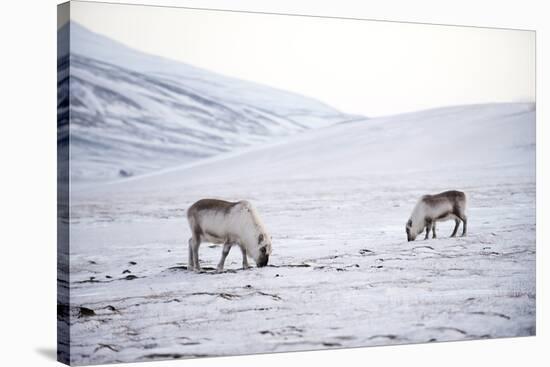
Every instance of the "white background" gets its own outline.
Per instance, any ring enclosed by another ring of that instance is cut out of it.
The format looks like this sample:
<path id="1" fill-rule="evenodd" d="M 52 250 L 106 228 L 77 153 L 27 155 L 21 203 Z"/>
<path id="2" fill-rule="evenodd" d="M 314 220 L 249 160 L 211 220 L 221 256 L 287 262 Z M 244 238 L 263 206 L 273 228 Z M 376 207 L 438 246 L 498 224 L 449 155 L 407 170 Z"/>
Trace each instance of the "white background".
<path id="1" fill-rule="evenodd" d="M 55 364 L 56 326 L 56 41 L 56 0 L 8 1 L 0 7 L 0 71 L 2 140 L 0 144 L 1 154 L 0 248 L 1 252 L 0 334 L 2 366 L 38 366 Z M 542 66 L 548 63 L 549 13 L 542 1 L 507 1 L 485 0 L 439 1 L 431 0 L 368 2 L 357 0 L 326 1 L 322 0 L 235 0 L 155 1 L 147 0 L 140 3 L 301 14 L 340 16 L 345 17 L 533 29 L 537 29 L 537 200 L 537 337 L 525 338 L 324 351 L 151 363 L 143 363 L 139 366 L 181 366 L 266 366 L 314 364 L 318 366 L 351 365 L 463 366 L 467 365 L 536 366 L 544 364 L 550 339 L 548 335 L 547 294 L 543 292 L 545 271 L 548 261 L 545 243 L 550 234 L 547 218 L 548 196 L 544 187 L 548 182 L 548 165 L 544 168 L 549 149 L 542 144 L 550 138 L 543 118 L 547 101 L 545 92 L 549 77 Z"/>

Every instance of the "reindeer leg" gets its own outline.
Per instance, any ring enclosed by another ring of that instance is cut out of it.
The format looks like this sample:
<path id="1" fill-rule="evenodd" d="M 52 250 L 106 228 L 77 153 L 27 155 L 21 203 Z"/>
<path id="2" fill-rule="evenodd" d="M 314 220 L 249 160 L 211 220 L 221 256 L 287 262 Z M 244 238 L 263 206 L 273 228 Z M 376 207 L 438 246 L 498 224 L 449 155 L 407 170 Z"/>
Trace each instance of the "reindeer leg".
<path id="1" fill-rule="evenodd" d="M 188 242 L 188 261 L 187 270 L 193 270 L 194 268 L 194 262 L 193 251 L 192 246 L 193 240 L 191 237 Z"/>
<path id="2" fill-rule="evenodd" d="M 247 260 L 247 254 L 246 250 L 243 246 L 239 246 L 241 250 L 242 254 L 242 265 L 243 269 L 247 269 L 250 268 L 250 267 Z"/>
<path id="3" fill-rule="evenodd" d="M 466 235 L 467 231 L 467 216 L 463 214 L 461 219 L 463 223 L 463 231 L 461 237 L 462 235 L 462 237 Z"/>
<path id="4" fill-rule="evenodd" d="M 224 244 L 222 252 L 222 256 L 217 266 L 216 272 L 223 272 L 224 264 L 225 260 L 229 253 L 232 245 L 230 242 L 226 241 Z"/>
<path id="5" fill-rule="evenodd" d="M 436 237 L 436 223 L 434 220 L 432 228 L 432 238 L 435 239 Z"/>
<path id="6" fill-rule="evenodd" d="M 460 224 L 460 220 L 457 218 L 455 218 L 455 226 L 453 231 L 451 235 L 451 237 L 455 237 L 458 230 L 459 224 Z"/>
<path id="7" fill-rule="evenodd" d="M 432 221 L 427 221 L 426 230 L 426 232 L 424 240 L 428 240 L 430 231 L 432 230 Z"/>
<path id="8" fill-rule="evenodd" d="M 195 272 L 201 272 L 201 268 L 199 262 L 199 254 L 198 252 L 201 241 L 200 238 L 200 234 L 196 233 L 193 234 L 193 235 L 191 247 L 192 247 L 192 251 L 193 261 L 194 266 L 193 267 Z"/>

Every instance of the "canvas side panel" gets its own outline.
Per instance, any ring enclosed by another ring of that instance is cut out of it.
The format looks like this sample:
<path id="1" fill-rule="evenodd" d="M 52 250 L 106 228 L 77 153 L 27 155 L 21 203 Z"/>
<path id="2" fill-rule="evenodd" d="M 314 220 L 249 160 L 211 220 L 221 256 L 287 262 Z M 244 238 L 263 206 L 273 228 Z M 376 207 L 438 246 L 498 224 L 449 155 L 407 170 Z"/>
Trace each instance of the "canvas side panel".
<path id="1" fill-rule="evenodd" d="M 58 15 L 57 32 L 57 162 L 57 361 L 70 365 L 70 321 L 69 254 L 69 211 L 70 207 L 69 174 L 69 126 L 70 122 L 69 103 L 70 94 L 69 90 L 70 44 L 70 2 L 58 5 L 57 10 Z"/>

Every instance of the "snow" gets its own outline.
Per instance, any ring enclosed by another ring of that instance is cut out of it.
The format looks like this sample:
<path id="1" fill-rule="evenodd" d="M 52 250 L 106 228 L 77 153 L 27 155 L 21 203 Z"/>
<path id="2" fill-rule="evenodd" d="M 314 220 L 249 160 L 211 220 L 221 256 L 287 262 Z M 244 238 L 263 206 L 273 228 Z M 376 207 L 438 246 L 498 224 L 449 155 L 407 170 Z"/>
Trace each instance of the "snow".
<path id="1" fill-rule="evenodd" d="M 71 190 L 70 224 L 71 362 L 83 364 L 258 353 L 535 335 L 535 112 L 533 104 L 492 104 L 450 107 L 395 116 L 333 124 L 206 159 L 122 180 L 87 187 L 75 185 Z M 186 272 L 188 229 L 185 211 L 197 198 L 214 197 L 230 200 L 247 199 L 255 205 L 274 241 L 269 267 L 240 270 L 240 251 L 233 249 L 227 259 L 225 273 L 212 272 L 221 255 L 221 247 L 203 243 L 199 255 L 205 273 Z M 469 235 L 451 239 L 452 222 L 439 223 L 437 240 L 406 242 L 405 223 L 419 196 L 449 189 L 463 190 L 468 196 Z"/>

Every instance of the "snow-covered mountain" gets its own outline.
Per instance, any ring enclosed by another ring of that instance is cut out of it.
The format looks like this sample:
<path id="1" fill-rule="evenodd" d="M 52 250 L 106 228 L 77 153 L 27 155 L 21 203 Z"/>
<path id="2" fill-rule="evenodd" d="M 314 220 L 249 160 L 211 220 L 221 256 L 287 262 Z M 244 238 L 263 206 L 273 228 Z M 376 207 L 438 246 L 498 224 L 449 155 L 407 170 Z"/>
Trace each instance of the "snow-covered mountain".
<path id="1" fill-rule="evenodd" d="M 155 186 L 179 188 L 183 185 L 207 182 L 240 182 L 244 178 L 259 185 L 266 181 L 344 177 L 368 178 L 381 177 L 395 177 L 398 181 L 410 176 L 409 180 L 421 178 L 422 172 L 436 170 L 439 174 L 428 178 L 433 185 L 454 185 L 471 174 L 479 181 L 484 172 L 493 176 L 498 173 L 489 170 L 508 174 L 533 176 L 535 171 L 535 105 L 528 103 L 509 103 L 448 107 L 405 114 L 339 124 L 298 135 L 285 141 L 238 154 L 221 155 L 186 167 L 175 168 L 126 182 L 123 191 L 132 188 L 146 191 Z"/>
<path id="2" fill-rule="evenodd" d="M 70 71 L 67 59 L 68 48 L 60 47 L 58 58 L 58 93 L 62 96 L 58 108 L 59 113 L 66 113 L 70 105 L 71 178 L 73 182 L 109 180 L 122 176 L 141 174 L 265 142 L 313 128 L 321 127 L 354 118 L 313 99 L 253 83 L 227 77 L 172 60 L 142 53 L 71 22 L 59 29 L 58 40 L 66 39 L 70 31 Z M 68 129 L 66 123 L 61 125 L 59 143 L 66 143 Z M 70 101 L 68 96 L 70 82 Z"/>

